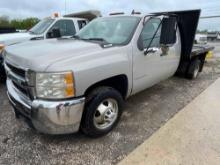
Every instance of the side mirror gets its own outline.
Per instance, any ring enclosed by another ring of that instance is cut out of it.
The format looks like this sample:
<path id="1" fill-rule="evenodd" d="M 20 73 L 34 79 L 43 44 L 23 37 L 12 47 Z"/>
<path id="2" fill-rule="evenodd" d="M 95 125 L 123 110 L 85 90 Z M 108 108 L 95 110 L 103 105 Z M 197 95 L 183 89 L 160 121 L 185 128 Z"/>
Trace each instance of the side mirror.
<path id="1" fill-rule="evenodd" d="M 53 29 L 52 30 L 52 34 L 53 38 L 61 38 L 61 33 L 59 28 L 55 28 Z"/>
<path id="2" fill-rule="evenodd" d="M 164 17 L 162 21 L 162 27 L 161 31 L 160 44 L 163 45 L 168 46 L 172 45 L 176 43 L 176 39 L 177 23 L 177 18 L 175 17 Z"/>

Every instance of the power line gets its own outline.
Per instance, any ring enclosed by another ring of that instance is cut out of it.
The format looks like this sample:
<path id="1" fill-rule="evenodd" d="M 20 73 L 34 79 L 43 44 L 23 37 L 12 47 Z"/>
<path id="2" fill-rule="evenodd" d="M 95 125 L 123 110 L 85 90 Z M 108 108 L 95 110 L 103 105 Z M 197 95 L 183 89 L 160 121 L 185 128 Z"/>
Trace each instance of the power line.
<path id="1" fill-rule="evenodd" d="M 215 18 L 220 18 L 220 15 L 215 15 L 217 16 L 206 16 L 200 17 L 200 19 L 204 19 Z"/>

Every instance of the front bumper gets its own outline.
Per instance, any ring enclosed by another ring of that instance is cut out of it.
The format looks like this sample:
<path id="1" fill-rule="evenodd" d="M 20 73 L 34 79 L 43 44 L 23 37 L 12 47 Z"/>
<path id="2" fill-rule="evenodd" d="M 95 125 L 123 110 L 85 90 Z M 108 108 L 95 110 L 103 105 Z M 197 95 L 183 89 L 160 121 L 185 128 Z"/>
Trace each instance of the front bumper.
<path id="1" fill-rule="evenodd" d="M 47 134 L 65 134 L 77 132 L 79 129 L 83 111 L 85 98 L 79 98 L 71 100 L 59 101 L 32 100 L 34 101 L 32 101 L 25 96 L 21 93 L 14 87 L 12 81 L 7 79 L 8 97 L 11 104 L 15 110 L 16 114 L 22 115 L 24 117 L 29 121 L 30 121 L 34 128 L 40 132 Z"/>

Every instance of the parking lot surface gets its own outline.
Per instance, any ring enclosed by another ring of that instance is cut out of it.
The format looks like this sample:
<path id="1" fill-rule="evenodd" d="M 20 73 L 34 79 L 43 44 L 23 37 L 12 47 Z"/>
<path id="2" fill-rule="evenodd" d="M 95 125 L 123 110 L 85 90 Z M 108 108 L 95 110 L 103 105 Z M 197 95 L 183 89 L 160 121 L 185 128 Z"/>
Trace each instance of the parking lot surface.
<path id="1" fill-rule="evenodd" d="M 139 146 L 130 154 L 117 165 L 185 165 L 189 164 L 194 165 L 219 165 L 220 159 L 220 129 L 219 131 L 220 123 L 219 117 L 220 113 L 219 109 L 220 105 L 219 99 L 220 97 L 220 77 L 215 82 L 186 106 L 163 126 L 147 140 Z"/>
<path id="2" fill-rule="evenodd" d="M 65 164 L 84 165 L 115 164 L 121 160 L 143 142 L 147 139 L 185 106 L 194 98 L 197 96 L 220 76 L 220 58 L 215 58 L 208 61 L 205 65 L 204 70 L 200 75 L 198 79 L 191 81 L 186 79 L 174 77 L 160 83 L 132 97 L 127 100 L 123 115 L 119 124 L 111 133 L 104 137 L 97 139 L 91 139 L 79 133 L 70 135 L 56 136 L 43 135 L 35 132 L 26 126 L 26 125 L 15 120 L 14 115 L 8 102 L 6 95 L 6 86 L 0 83 L 0 164 Z M 220 44 L 215 44 L 220 49 Z"/>

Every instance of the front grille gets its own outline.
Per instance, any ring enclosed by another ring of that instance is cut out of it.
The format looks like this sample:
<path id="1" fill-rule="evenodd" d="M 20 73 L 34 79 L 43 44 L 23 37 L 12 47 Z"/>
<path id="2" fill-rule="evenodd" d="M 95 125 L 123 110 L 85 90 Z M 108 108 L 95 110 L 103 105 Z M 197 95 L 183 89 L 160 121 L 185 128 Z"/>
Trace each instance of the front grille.
<path id="1" fill-rule="evenodd" d="M 23 94 L 26 96 L 29 96 L 28 90 L 24 87 L 21 86 L 17 84 L 13 81 L 13 84 L 15 87 L 17 89 Z"/>
<path id="2" fill-rule="evenodd" d="M 25 79 L 25 70 L 18 68 L 8 63 L 6 63 L 6 64 L 11 71 L 17 75 Z"/>
<path id="3" fill-rule="evenodd" d="M 12 80 L 13 86 L 22 94 L 28 98 L 30 98 L 30 95 L 28 90 L 28 86 L 25 80 L 25 76 L 26 72 L 25 70 L 17 67 L 12 64 L 11 64 L 7 62 L 4 64 L 6 65 L 6 69 L 8 73 L 8 78 Z"/>

